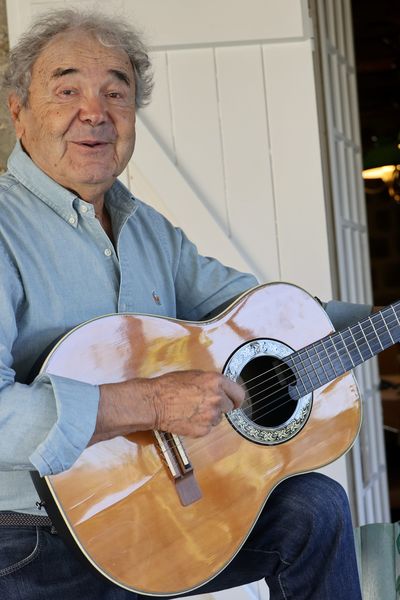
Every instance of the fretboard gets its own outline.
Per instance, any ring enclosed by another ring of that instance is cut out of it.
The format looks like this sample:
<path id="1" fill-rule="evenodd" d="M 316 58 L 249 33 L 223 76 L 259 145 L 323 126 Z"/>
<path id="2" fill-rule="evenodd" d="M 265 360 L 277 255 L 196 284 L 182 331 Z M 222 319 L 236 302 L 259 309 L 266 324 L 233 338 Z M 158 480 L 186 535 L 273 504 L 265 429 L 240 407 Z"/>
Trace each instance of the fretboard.
<path id="1" fill-rule="evenodd" d="M 394 344 L 400 340 L 400 301 L 399 301 L 371 315 L 362 321 L 340 331 L 336 332 L 292 354 L 285 360 L 296 375 L 296 385 L 292 388 L 291 397 L 297 399 L 344 374 Z"/>

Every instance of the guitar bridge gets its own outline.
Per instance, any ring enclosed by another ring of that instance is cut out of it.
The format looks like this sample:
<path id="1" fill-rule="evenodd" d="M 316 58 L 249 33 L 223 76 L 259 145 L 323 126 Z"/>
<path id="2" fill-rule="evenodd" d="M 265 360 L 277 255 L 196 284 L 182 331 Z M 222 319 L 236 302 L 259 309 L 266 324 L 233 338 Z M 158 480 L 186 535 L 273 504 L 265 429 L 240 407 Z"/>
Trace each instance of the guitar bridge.
<path id="1" fill-rule="evenodd" d="M 182 440 L 175 434 L 154 430 L 154 434 L 160 451 L 166 466 L 169 470 L 175 484 L 178 496 L 182 505 L 187 506 L 200 499 L 202 495 L 200 488 L 195 477 L 194 471 L 186 452 Z"/>

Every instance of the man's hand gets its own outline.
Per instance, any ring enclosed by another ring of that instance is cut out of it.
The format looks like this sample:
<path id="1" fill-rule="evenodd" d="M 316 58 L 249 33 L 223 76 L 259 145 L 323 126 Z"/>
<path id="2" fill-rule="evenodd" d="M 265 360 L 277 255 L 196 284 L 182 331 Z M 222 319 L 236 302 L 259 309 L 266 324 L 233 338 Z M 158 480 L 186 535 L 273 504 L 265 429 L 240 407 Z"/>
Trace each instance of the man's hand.
<path id="1" fill-rule="evenodd" d="M 191 371 L 173 372 L 151 379 L 135 379 L 115 384 L 105 384 L 100 386 L 101 394 L 96 429 L 91 443 L 119 435 L 142 430 L 157 429 L 191 437 L 200 437 L 205 435 L 220 422 L 223 414 L 241 406 L 246 396 L 242 387 L 216 372 Z"/>
<path id="2" fill-rule="evenodd" d="M 221 421 L 222 415 L 240 406 L 244 400 L 244 390 L 237 384 L 215 372 L 187 371 L 169 373 L 154 380 L 153 387 L 155 411 L 156 415 L 155 428 L 161 430 L 193 437 L 199 437 L 208 433 L 210 429 Z"/>

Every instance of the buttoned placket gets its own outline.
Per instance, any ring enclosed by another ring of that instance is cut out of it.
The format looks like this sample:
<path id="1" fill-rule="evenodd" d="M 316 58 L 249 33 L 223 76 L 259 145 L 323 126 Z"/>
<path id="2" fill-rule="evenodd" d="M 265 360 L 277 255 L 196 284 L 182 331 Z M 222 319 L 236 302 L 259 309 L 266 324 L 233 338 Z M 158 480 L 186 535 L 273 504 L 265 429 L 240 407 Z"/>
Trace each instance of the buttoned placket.
<path id="1" fill-rule="evenodd" d="M 93 206 L 89 206 L 81 200 L 77 200 L 75 201 L 77 212 L 77 216 L 71 215 L 69 221 L 71 225 L 74 225 L 78 218 L 80 219 L 83 227 L 88 230 L 89 233 L 94 240 L 100 251 L 106 263 L 112 277 L 116 277 L 120 280 L 120 267 L 118 257 L 112 242 L 102 226 L 99 220 L 96 218 Z"/>

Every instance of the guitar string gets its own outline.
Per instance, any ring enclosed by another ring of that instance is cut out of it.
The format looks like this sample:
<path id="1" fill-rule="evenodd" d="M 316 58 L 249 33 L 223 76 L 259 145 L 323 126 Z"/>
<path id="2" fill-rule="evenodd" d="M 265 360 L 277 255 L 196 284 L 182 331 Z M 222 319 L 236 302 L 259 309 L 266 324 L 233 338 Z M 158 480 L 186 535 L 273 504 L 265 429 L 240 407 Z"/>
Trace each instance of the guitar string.
<path id="1" fill-rule="evenodd" d="M 332 341 L 336 355 L 339 359 L 339 354 L 334 342 L 331 340 L 335 335 L 342 334 L 342 335 L 346 334 L 351 336 L 351 329 L 358 324 L 353 325 L 340 332 L 335 332 L 317 341 L 310 344 L 302 349 L 298 350 L 284 358 L 289 358 L 299 354 L 305 352 L 309 349 L 313 349 L 317 346 L 321 344 L 323 345 L 323 341 Z M 361 343 L 369 344 L 365 337 L 363 331 L 368 335 L 373 332 L 376 333 L 386 332 L 387 328 L 385 321 L 380 331 L 375 328 L 372 323 L 368 326 L 370 331 L 366 331 L 367 325 L 364 329 L 360 329 L 361 333 L 360 338 L 362 341 L 359 345 L 360 347 Z M 247 384 L 258 378 L 268 374 L 270 372 L 275 372 L 276 366 L 268 371 L 263 372 L 247 381 Z M 390 326 L 394 324 L 400 325 L 400 323 L 396 316 L 386 323 Z M 323 351 L 327 356 L 328 360 L 325 365 L 329 362 L 330 358 L 327 353 L 328 352 L 325 348 Z M 381 314 L 375 312 L 372 316 Z M 289 367 L 286 371 L 292 371 Z M 310 361 L 310 356 L 306 358 Z M 342 339 L 342 345 L 345 345 L 343 341 Z M 353 347 L 356 347 L 355 342 Z"/>
<path id="2" fill-rule="evenodd" d="M 277 398 L 272 402 L 271 402 L 269 406 L 279 403 L 276 407 L 271 409 L 271 408 L 258 417 L 259 418 L 265 417 L 266 416 L 274 412 L 286 404 L 293 401 L 293 399 L 289 397 L 289 399 L 287 399 L 288 394 L 286 392 Z M 251 409 L 252 408 L 258 404 L 262 404 L 261 409 L 265 408 L 264 407 L 265 400 L 271 395 L 269 394 L 265 396 L 260 400 L 251 405 Z M 372 327 L 376 333 L 380 333 L 386 329 L 386 325 L 384 322 L 384 325 L 379 332 L 376 328 Z M 274 368 L 261 374 L 262 375 L 266 374 L 267 373 L 275 371 L 275 369 Z M 352 370 L 353 366 L 352 366 L 348 368 L 348 372 Z M 396 323 L 397 319 L 397 316 L 394 320 L 393 318 L 393 323 Z M 368 341 L 364 340 L 364 344 L 368 345 Z M 285 402 L 279 402 L 284 398 L 286 398 Z M 250 416 L 254 417 L 257 412 L 256 410 L 255 413 Z M 324 384 L 322 382 L 321 385 L 317 386 L 316 389 Z M 286 369 L 289 371 L 292 373 L 292 369 Z M 202 442 L 202 438 L 200 438 L 199 442 L 201 443 Z M 275 386 L 270 386 L 269 390 L 270 389 Z M 256 377 L 252 379 L 255 379 L 260 376 L 256 376 Z M 335 380 L 336 377 L 331 378 Z M 246 383 L 242 386 L 245 387 Z M 288 358 L 292 355 L 290 355 L 286 358 Z M 363 363 L 365 360 L 367 359 L 363 359 Z M 263 393 L 266 390 L 262 390 Z M 253 387 L 259 387 L 257 386 L 259 385 L 255 386 Z M 342 334 L 344 333 L 346 332 L 342 332 Z M 360 352 L 360 356 L 362 356 L 361 354 Z M 280 386 L 279 382 L 278 385 Z M 361 344 L 358 345 L 361 346 Z M 337 377 L 339 376 L 338 374 Z M 232 412 L 234 411 L 229 411 Z"/>
<path id="3" fill-rule="evenodd" d="M 301 353 L 307 353 L 306 360 L 310 361 L 314 358 L 318 359 L 323 371 L 325 366 L 329 366 L 335 374 L 332 379 L 339 377 L 342 373 L 352 369 L 354 365 L 349 365 L 348 369 L 339 374 L 335 373 L 335 367 L 332 358 L 343 364 L 340 359 L 340 355 L 335 345 L 330 336 L 319 341 L 289 355 L 283 358 L 289 360 L 294 358 Z M 258 387 L 267 383 L 272 380 L 276 380 L 276 367 L 263 372 L 250 379 L 243 385 L 247 392 L 251 392 Z M 352 336 L 354 348 L 367 349 L 371 356 L 365 359 L 360 351 L 359 353 L 364 362 L 375 355 L 371 350 L 369 342 L 361 332 L 358 340 Z M 289 366 L 290 367 L 278 369 L 281 376 L 287 373 L 291 374 L 286 379 L 282 379 L 278 382 L 268 388 L 263 388 L 263 391 L 269 391 L 277 386 L 282 388 L 282 383 L 290 382 L 294 378 L 293 368 Z M 312 384 L 307 367 L 303 362 L 302 358 L 300 358 L 301 367 L 294 364 L 295 370 L 300 376 L 301 383 L 305 389 L 306 387 L 301 377 L 306 375 Z M 248 384 L 271 373 L 274 375 L 268 379 L 263 380 L 248 388 Z M 334 354 L 331 349 L 327 349 L 322 343 L 325 339 L 332 342 Z M 315 356 L 310 356 L 306 351 L 312 348 L 315 352 Z M 322 346 L 322 351 L 320 354 L 316 346 Z M 386 326 L 382 326 L 380 333 L 386 330 Z M 317 373 L 317 368 L 312 370 Z M 341 344 L 345 346 L 343 339 Z M 374 327 L 371 326 L 370 333 Z M 261 392 L 256 392 L 255 396 Z M 393 321 L 390 325 L 397 321 Z M 347 332 L 345 330 L 342 334 Z M 374 331 L 377 331 L 375 327 Z"/>
<path id="4" fill-rule="evenodd" d="M 332 339 L 338 332 L 334 333 L 295 352 L 282 358 L 289 360 L 296 358 L 300 361 L 302 368 L 294 365 L 296 372 L 300 374 L 300 377 L 305 374 L 310 379 L 308 374 L 310 370 L 304 363 L 302 358 L 297 358 L 302 354 L 306 354 L 305 359 L 311 363 L 312 359 L 316 358 L 323 371 L 325 366 L 329 366 L 334 373 L 335 371 L 334 363 L 333 359 L 342 364 L 340 352 Z M 351 336 L 351 343 L 347 345 L 345 340 L 341 339 L 341 344 L 345 349 L 348 355 L 352 350 L 357 349 L 364 362 L 379 352 L 372 352 L 369 342 L 362 330 L 354 334 L 359 337 L 358 341 L 354 336 L 353 337 L 349 329 L 341 332 L 342 336 L 344 335 Z M 267 383 L 272 379 L 276 379 L 276 366 L 253 377 L 246 382 L 246 387 L 250 383 L 273 372 L 274 376 L 270 378 L 257 383 L 252 387 L 247 387 L 247 391 L 251 391 L 263 383 Z M 285 381 L 289 381 L 293 376 L 293 370 L 290 366 L 286 368 L 281 367 L 279 371 L 280 375 L 291 373 Z M 364 330 L 368 336 L 373 331 L 377 333 L 388 331 L 385 323 L 380 331 L 375 328 L 371 325 L 369 331 Z M 367 349 L 370 355 L 365 359 L 359 349 L 362 351 Z M 331 342 L 333 348 L 326 348 L 323 341 Z M 315 351 L 314 356 L 308 354 L 308 350 Z M 393 319 L 389 326 L 396 324 L 396 319 Z M 349 350 L 347 346 L 353 345 L 353 348 Z M 348 370 L 352 369 L 355 365 L 350 365 Z M 316 367 L 310 371 L 317 372 Z M 323 352 L 318 352 L 320 348 Z M 282 364 L 286 364 L 282 359 Z M 383 350 L 382 344 L 380 350 Z M 302 380 L 303 388 L 305 386 Z M 339 377 L 340 373 L 335 376 Z"/>
<path id="5" fill-rule="evenodd" d="M 277 397 L 274 401 L 269 404 L 267 411 L 262 414 L 257 417 L 259 418 L 264 417 L 274 412 L 279 409 L 286 404 L 294 400 L 288 396 L 287 392 L 285 392 Z M 251 409 L 258 405 L 261 405 L 261 411 L 264 407 L 265 401 L 274 394 L 278 392 L 282 387 L 282 382 L 279 382 L 267 388 L 263 389 L 252 396 L 252 400 L 256 396 L 263 392 L 268 391 L 268 392 L 275 387 L 278 386 L 278 390 L 276 390 L 273 394 L 269 393 L 259 400 L 251 404 Z M 275 368 L 272 368 L 246 382 L 246 384 L 238 384 L 245 388 L 249 382 L 254 380 L 264 375 L 272 372 L 276 372 Z M 371 350 L 367 339 L 363 335 L 360 336 L 362 341 L 358 344 L 359 349 L 363 345 Z M 251 392 L 251 389 L 254 389 L 263 383 L 276 379 L 276 373 L 274 377 L 270 378 L 257 384 L 251 388 L 246 390 Z M 377 333 L 381 333 L 387 329 L 385 322 L 379 331 L 371 325 L 370 329 Z M 326 354 L 325 359 L 325 364 L 331 362 L 327 353 L 325 348 L 323 351 Z M 291 368 L 285 370 L 291 373 L 291 378 L 287 378 L 286 381 L 290 381 L 293 376 L 293 372 Z M 256 409 L 251 415 L 252 418 L 256 416 L 260 411 Z M 397 321 L 398 322 L 396 315 L 391 324 L 388 320 L 388 324 L 391 325 Z M 347 372 L 352 370 L 354 366 L 350 366 L 348 370 L 343 372 Z M 333 380 L 340 376 L 336 374 L 336 376 L 329 379 L 329 380 Z M 308 347 L 310 347 L 322 341 L 321 339 L 320 341 L 313 344 Z M 278 404 L 278 406 L 271 408 L 274 404 Z M 348 330 L 345 330 L 340 333 L 344 334 Z M 244 407 L 243 410 L 247 416 L 248 416 Z M 323 385 L 321 382 L 321 385 L 316 387 L 317 389 Z M 285 398 L 285 403 L 280 401 Z M 284 358 L 289 358 L 293 355 L 287 355 L 289 356 Z M 334 369 L 331 363 L 331 367 L 334 372 Z M 363 358 L 363 362 L 368 359 Z M 297 369 L 297 372 L 301 371 L 301 369 Z M 333 335 L 339 332 L 335 332 L 331 335 Z M 307 371 L 302 369 L 303 373 Z M 356 346 L 355 342 L 353 346 Z M 305 348 L 301 349 L 305 351 Z M 362 356 L 361 352 L 360 354 L 361 358 Z M 202 442 L 202 439 L 198 440 Z M 373 353 L 371 357 L 374 355 Z M 350 328 L 347 329 L 350 330 Z"/>
<path id="6" fill-rule="evenodd" d="M 260 410 L 256 410 L 252 413 L 252 417 L 258 416 L 259 419 L 277 410 L 284 404 L 290 401 L 293 401 L 292 397 L 284 403 L 280 405 L 280 400 L 287 397 L 287 392 L 283 394 L 268 405 L 269 410 L 261 415 L 259 413 L 263 408 L 265 402 L 271 394 L 271 390 L 275 387 L 279 388 L 272 393 L 277 393 L 282 387 L 283 382 L 289 384 L 293 377 L 293 370 L 289 367 L 285 372 L 290 372 L 290 376 L 284 380 L 276 382 L 274 385 L 264 388 L 260 391 L 252 395 L 252 399 L 264 392 L 270 392 L 259 400 L 251 404 L 252 409 L 256 406 L 261 404 Z M 317 358 L 319 359 L 323 369 L 326 375 L 326 372 L 323 366 L 329 366 L 335 374 L 333 377 L 328 376 L 328 381 L 331 381 L 340 376 L 340 374 L 350 371 L 354 368 L 354 365 L 349 366 L 349 368 L 343 371 L 339 374 L 336 373 L 334 366 L 326 348 L 323 348 L 322 355 L 316 352 Z M 358 348 L 362 350 L 368 348 L 368 352 L 372 355 L 367 358 L 371 358 L 374 354 L 371 350 L 368 340 L 361 334 L 360 339 L 358 344 Z M 302 375 L 306 374 L 309 380 L 312 385 L 312 381 L 308 374 L 308 373 L 300 358 L 300 362 L 302 363 L 302 367 L 295 369 L 300 376 L 301 384 L 305 389 L 307 389 L 302 379 Z M 246 389 L 248 392 L 255 389 L 265 382 L 271 381 L 272 378 L 267 379 L 267 380 L 260 382 L 251 388 Z M 385 323 L 380 332 L 381 333 L 387 329 Z M 316 390 L 317 389 L 327 382 L 320 382 L 320 385 L 316 386 Z M 363 356 L 361 352 L 359 353 L 364 363 L 366 359 Z M 356 340 L 353 336 L 354 342 L 354 347 L 357 347 Z M 396 319 L 393 319 L 392 323 L 389 323 L 389 325 L 396 323 Z M 271 409 L 269 408 L 275 404 L 279 405 Z M 288 355 L 289 360 L 292 355 Z M 294 387 L 298 387 L 297 383 Z M 377 331 L 375 327 L 374 331 Z M 316 345 L 319 345 L 318 341 Z M 336 353 L 337 353 L 336 347 L 335 349 Z M 339 357 L 338 353 L 336 357 Z M 307 359 L 310 359 L 309 355 Z M 319 380 L 319 376 L 317 375 L 317 376 Z M 302 349 L 301 351 L 306 350 Z M 245 385 L 247 385 L 248 381 Z M 275 378 L 276 381 L 276 375 Z"/>

